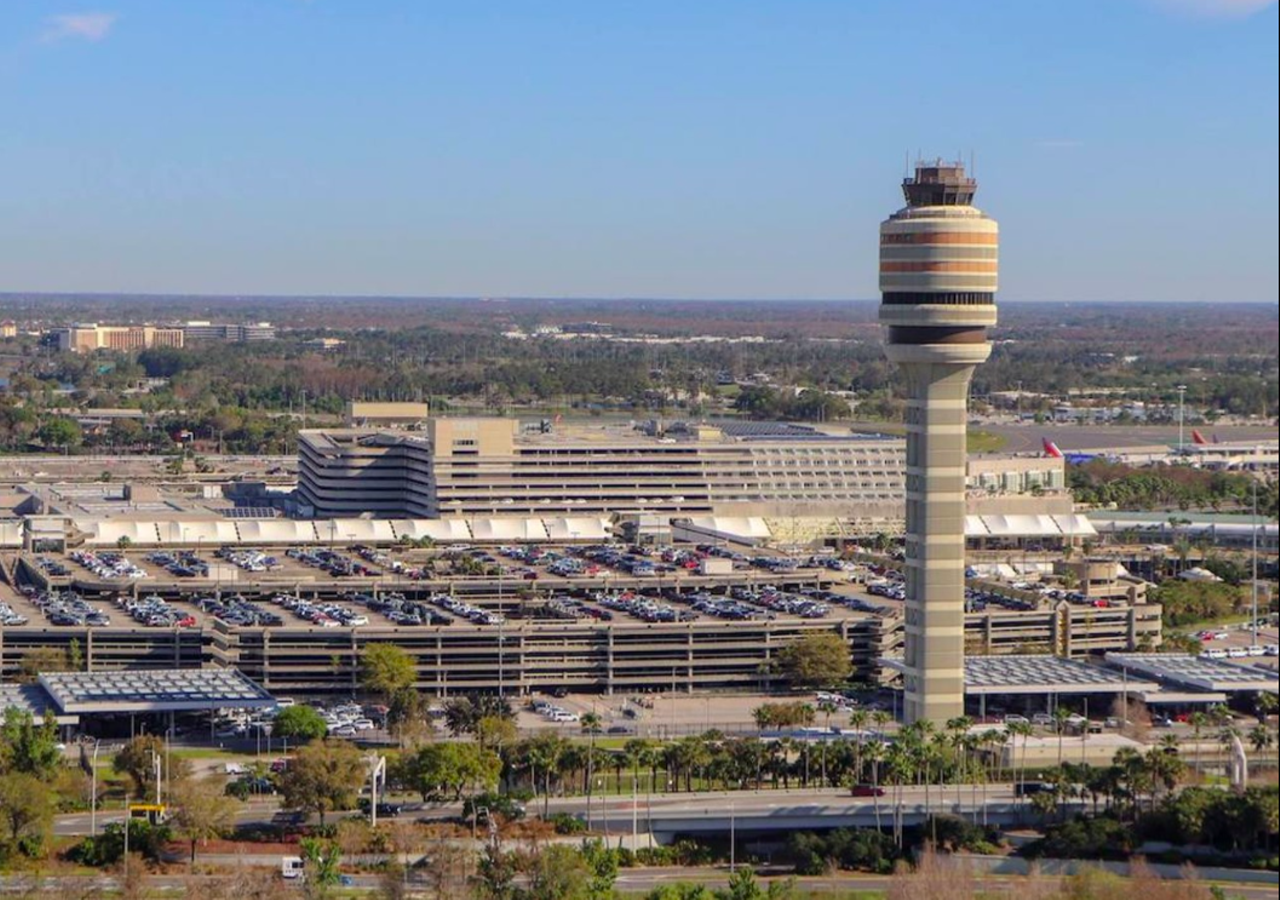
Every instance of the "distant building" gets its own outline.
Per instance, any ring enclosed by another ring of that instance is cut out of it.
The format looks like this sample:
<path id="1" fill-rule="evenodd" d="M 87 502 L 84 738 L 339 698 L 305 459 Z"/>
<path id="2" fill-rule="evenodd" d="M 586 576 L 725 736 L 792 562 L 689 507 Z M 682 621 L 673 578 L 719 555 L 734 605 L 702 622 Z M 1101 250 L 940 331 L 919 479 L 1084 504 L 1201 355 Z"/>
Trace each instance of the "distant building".
<path id="1" fill-rule="evenodd" d="M 238 343 L 273 340 L 277 337 L 276 327 L 268 322 L 233 324 L 214 323 L 207 321 L 190 321 L 181 326 L 187 342 L 229 342 Z"/>
<path id="2" fill-rule="evenodd" d="M 429 417 L 429 407 L 428 403 L 406 402 L 378 402 L 352 401 L 347 404 L 345 419 L 348 427 L 362 427 L 366 428 L 415 426 L 423 422 Z"/>
<path id="3" fill-rule="evenodd" d="M 83 323 L 56 330 L 55 335 L 59 349 L 74 352 L 90 352 L 101 349 L 120 351 L 130 351 L 148 349 L 155 347 L 171 347 L 180 348 L 184 346 L 184 333 L 182 328 L 147 325 L 100 325 L 96 323 Z"/>
<path id="4" fill-rule="evenodd" d="M 12 338 L 17 336 L 18 331 L 16 323 L 9 321 L 0 323 L 0 338 Z"/>

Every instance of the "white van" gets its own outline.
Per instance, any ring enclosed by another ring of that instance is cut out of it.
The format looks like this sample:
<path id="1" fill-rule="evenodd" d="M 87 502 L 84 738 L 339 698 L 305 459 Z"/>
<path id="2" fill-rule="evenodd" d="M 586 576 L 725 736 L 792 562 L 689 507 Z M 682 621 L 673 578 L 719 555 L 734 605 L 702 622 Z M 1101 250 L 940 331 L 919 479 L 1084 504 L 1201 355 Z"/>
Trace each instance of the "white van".
<path id="1" fill-rule="evenodd" d="M 301 857 L 295 856 L 281 857 L 281 874 L 283 879 L 290 880 L 301 880 L 304 876 L 304 861 Z"/>

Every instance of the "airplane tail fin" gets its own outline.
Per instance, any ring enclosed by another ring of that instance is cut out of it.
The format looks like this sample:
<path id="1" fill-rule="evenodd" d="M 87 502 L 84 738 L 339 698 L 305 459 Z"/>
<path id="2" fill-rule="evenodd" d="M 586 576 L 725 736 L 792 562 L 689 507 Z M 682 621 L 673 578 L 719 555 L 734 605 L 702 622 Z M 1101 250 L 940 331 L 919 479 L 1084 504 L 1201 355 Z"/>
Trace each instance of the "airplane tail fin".
<path id="1" fill-rule="evenodd" d="M 1193 429 L 1191 434 L 1194 444 L 1203 446 L 1209 443 L 1199 430 Z"/>
<path id="2" fill-rule="evenodd" d="M 1042 446 L 1044 454 L 1050 458 L 1063 458 L 1064 455 L 1055 443 L 1046 438 L 1042 438 Z"/>

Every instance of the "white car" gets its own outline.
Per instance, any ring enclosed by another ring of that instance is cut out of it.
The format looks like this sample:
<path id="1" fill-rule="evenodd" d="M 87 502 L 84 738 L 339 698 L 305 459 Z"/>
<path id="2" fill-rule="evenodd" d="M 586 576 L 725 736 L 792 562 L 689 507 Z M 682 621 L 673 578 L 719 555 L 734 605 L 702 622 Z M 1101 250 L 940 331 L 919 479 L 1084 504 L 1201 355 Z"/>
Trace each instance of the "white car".
<path id="1" fill-rule="evenodd" d="M 249 770 L 246 766 L 240 763 L 233 762 L 229 762 L 224 765 L 225 774 L 237 776 L 247 774 Z"/>
<path id="2" fill-rule="evenodd" d="M 1265 647 L 1261 645 L 1252 645 L 1247 648 L 1247 652 L 1249 656 L 1263 656 L 1267 653 Z"/>
<path id="3" fill-rule="evenodd" d="M 1229 658 L 1243 658 L 1249 655 L 1247 648 L 1243 647 L 1230 647 L 1227 652 Z"/>
<path id="4" fill-rule="evenodd" d="M 1226 659 L 1228 654 L 1224 648 L 1211 648 L 1205 650 L 1200 654 L 1202 658 L 1216 660 Z"/>
<path id="5" fill-rule="evenodd" d="M 572 723 L 581 721 L 578 714 L 565 711 L 558 711 L 551 714 L 550 718 L 552 722 L 563 723 Z"/>
<path id="6" fill-rule="evenodd" d="M 1274 644 L 1269 644 L 1264 647 L 1264 654 L 1268 656 L 1280 656 L 1280 645 Z"/>

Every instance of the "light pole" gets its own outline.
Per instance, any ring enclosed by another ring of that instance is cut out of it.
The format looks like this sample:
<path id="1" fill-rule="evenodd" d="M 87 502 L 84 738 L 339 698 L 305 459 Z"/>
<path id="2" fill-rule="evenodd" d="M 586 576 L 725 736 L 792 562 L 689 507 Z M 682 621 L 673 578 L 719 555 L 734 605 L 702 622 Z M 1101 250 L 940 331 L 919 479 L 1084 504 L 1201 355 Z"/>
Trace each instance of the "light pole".
<path id="1" fill-rule="evenodd" d="M 385 775 L 386 757 L 375 755 L 370 758 L 373 763 L 371 771 L 371 790 L 370 817 L 371 828 L 377 829 L 378 790 L 379 778 Z"/>
<path id="2" fill-rule="evenodd" d="M 98 755 L 100 744 L 99 740 L 95 738 L 90 768 L 91 782 L 91 836 L 96 836 L 97 781 L 97 776 L 96 772 Z"/>
<path id="3" fill-rule="evenodd" d="M 1178 385 L 1177 390 L 1179 399 L 1178 422 L 1179 428 L 1178 435 L 1178 447 L 1179 453 L 1185 452 L 1184 431 L 1184 406 L 1185 394 L 1187 389 L 1186 385 Z"/>
<path id="4" fill-rule="evenodd" d="M 1251 533 L 1252 555 L 1251 592 L 1251 646 L 1257 646 L 1258 640 L 1258 497 L 1258 479 L 1255 472 L 1252 477 L 1252 510 Z"/>
<path id="5" fill-rule="evenodd" d="M 735 804 L 731 802 L 729 805 L 730 819 L 730 873 L 733 874 L 736 869 L 736 815 Z"/>

